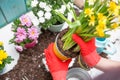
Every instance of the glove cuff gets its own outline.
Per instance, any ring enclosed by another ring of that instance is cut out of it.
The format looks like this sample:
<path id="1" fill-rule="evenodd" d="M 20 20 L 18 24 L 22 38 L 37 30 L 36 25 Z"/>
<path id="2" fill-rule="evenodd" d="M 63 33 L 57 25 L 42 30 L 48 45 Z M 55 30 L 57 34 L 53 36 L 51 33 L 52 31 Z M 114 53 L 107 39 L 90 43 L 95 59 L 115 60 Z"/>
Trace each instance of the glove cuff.
<path id="1" fill-rule="evenodd" d="M 53 72 L 52 74 L 53 80 L 66 80 L 67 71 L 56 71 L 58 72 Z"/>
<path id="2" fill-rule="evenodd" d="M 90 55 L 82 56 L 84 61 L 85 61 L 85 62 L 89 67 L 93 67 L 100 61 L 101 57 L 96 51 L 95 49 L 95 51 L 89 54 Z"/>

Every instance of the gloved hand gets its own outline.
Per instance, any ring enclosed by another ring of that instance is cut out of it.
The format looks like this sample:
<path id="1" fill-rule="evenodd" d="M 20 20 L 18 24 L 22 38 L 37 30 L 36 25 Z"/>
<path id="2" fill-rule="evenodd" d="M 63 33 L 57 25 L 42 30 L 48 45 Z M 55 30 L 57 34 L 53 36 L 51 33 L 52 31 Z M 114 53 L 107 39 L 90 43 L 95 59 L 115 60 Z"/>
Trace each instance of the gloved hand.
<path id="1" fill-rule="evenodd" d="M 47 63 L 49 69 L 51 73 L 54 80 L 66 80 L 66 75 L 68 70 L 68 66 L 71 60 L 71 59 L 68 60 L 64 62 L 55 56 L 54 52 L 53 51 L 53 47 L 54 43 L 51 43 L 48 47 L 48 48 L 44 50 Z"/>
<path id="2" fill-rule="evenodd" d="M 93 67 L 98 63 L 101 58 L 98 54 L 96 50 L 95 41 L 95 39 L 94 38 L 87 42 L 84 42 L 77 34 L 73 34 L 72 37 L 75 42 L 80 46 L 80 53 L 82 54 L 80 54 L 82 57 L 84 61 L 89 67 Z"/>

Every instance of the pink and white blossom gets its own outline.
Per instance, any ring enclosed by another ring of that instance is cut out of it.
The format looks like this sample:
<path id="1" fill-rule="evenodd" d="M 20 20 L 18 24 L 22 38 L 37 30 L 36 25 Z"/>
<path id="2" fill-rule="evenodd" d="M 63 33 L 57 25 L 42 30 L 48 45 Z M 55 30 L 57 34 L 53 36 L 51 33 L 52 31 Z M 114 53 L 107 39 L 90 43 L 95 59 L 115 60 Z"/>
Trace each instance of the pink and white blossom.
<path id="1" fill-rule="evenodd" d="M 32 26 L 32 27 L 28 29 L 28 38 L 30 38 L 32 40 L 36 40 L 39 36 L 39 35 L 38 31 L 36 27 Z"/>
<path id="2" fill-rule="evenodd" d="M 27 35 L 26 30 L 23 28 L 19 27 L 18 29 L 17 27 L 17 32 L 15 34 L 17 39 L 18 38 L 17 42 L 18 41 L 20 41 L 18 40 L 23 41 L 25 38 L 26 40 Z"/>
<path id="3" fill-rule="evenodd" d="M 23 47 L 21 46 L 16 45 L 15 48 L 16 50 L 22 52 L 23 51 Z"/>
<path id="4" fill-rule="evenodd" d="M 11 43 L 13 43 L 17 46 L 15 46 L 16 50 L 21 52 L 25 49 L 31 48 L 35 46 L 36 43 L 37 45 L 39 34 L 41 33 L 38 31 L 38 27 L 33 25 L 34 24 L 30 21 L 30 17 L 25 15 L 23 15 L 23 16 L 19 18 L 19 21 L 22 23 L 16 24 L 15 23 L 12 25 L 15 25 L 16 27 L 13 26 L 12 28 L 13 32 L 14 32 L 14 36 L 11 40 Z M 33 18 L 38 20 L 36 21 L 40 21 L 36 18 L 38 17 Z M 36 25 L 38 25 L 37 22 Z M 17 21 L 18 23 L 18 20 Z"/>
<path id="5" fill-rule="evenodd" d="M 22 15 L 20 18 L 21 23 L 24 27 L 25 24 L 28 28 L 29 27 L 33 24 L 32 23 L 30 19 L 27 15 Z"/>

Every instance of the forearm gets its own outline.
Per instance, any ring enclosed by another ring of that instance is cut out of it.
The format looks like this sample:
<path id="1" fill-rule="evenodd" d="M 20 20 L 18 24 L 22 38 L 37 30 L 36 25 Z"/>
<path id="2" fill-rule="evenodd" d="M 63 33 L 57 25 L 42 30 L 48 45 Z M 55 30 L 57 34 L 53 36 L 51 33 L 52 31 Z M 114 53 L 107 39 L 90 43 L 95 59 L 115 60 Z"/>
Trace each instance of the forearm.
<path id="1" fill-rule="evenodd" d="M 118 61 L 114 61 L 109 59 L 103 58 L 101 58 L 99 62 L 95 65 L 95 69 L 96 68 L 105 72 L 108 71 L 110 71 L 112 69 L 118 69 L 119 68 L 120 70 L 120 62 Z"/>
<path id="2" fill-rule="evenodd" d="M 84 0 L 73 0 L 75 5 L 79 7 L 79 8 L 83 8 L 84 6 Z"/>

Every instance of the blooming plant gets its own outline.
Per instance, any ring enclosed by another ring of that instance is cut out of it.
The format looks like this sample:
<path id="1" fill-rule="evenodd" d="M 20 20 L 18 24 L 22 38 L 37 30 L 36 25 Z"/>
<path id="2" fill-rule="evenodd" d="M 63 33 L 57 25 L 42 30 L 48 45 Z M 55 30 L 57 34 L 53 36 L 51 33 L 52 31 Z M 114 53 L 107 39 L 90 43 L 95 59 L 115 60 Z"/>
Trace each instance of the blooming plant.
<path id="1" fill-rule="evenodd" d="M 32 10 L 34 14 L 37 18 L 39 21 L 39 25 L 42 26 L 43 29 L 46 29 L 52 25 L 60 23 L 63 23 L 63 19 L 62 21 L 61 17 L 57 16 L 54 11 L 54 10 L 58 10 L 59 11 L 65 16 L 67 16 L 68 12 L 67 14 L 68 11 L 61 1 L 62 0 L 33 0 L 31 3 L 32 8 L 33 6 Z M 66 3 L 70 2 L 70 0 L 65 0 Z"/>
<path id="2" fill-rule="evenodd" d="M 11 61 L 15 60 L 10 57 L 12 56 L 8 56 L 7 52 L 4 50 L 3 42 L 0 41 L 0 71 L 4 69 L 2 68 L 4 68 L 6 64 L 10 64 L 11 62 Z"/>
<path id="3" fill-rule="evenodd" d="M 71 14 L 72 14 L 73 20 L 73 21 L 68 20 L 63 14 L 58 11 L 55 11 L 57 15 L 58 15 L 64 20 L 68 23 L 69 27 L 68 31 L 62 38 L 63 43 L 64 41 L 63 50 L 67 50 L 74 46 L 75 45 L 77 44 L 72 40 L 72 34 L 75 33 L 82 37 L 84 41 L 89 41 L 91 38 L 98 37 L 106 38 L 110 36 L 110 35 L 106 33 L 111 30 L 114 30 L 120 26 L 120 3 L 119 1 L 117 2 L 110 0 L 85 0 L 84 9 L 81 11 L 79 16 L 77 16 L 73 8 L 71 7 L 67 7 L 66 3 L 62 0 Z M 79 49 L 78 45 L 77 47 L 76 45 L 75 51 L 78 51 Z"/>
<path id="4" fill-rule="evenodd" d="M 38 42 L 39 32 L 36 26 L 33 25 L 29 17 L 30 16 L 24 15 L 23 15 L 18 19 L 17 19 L 12 23 L 14 23 L 12 27 L 12 31 L 14 32 L 14 36 L 10 41 L 10 43 L 14 43 L 15 44 L 15 48 L 19 51 L 23 51 L 23 49 L 25 49 L 29 48 L 34 47 L 37 42 Z"/>

